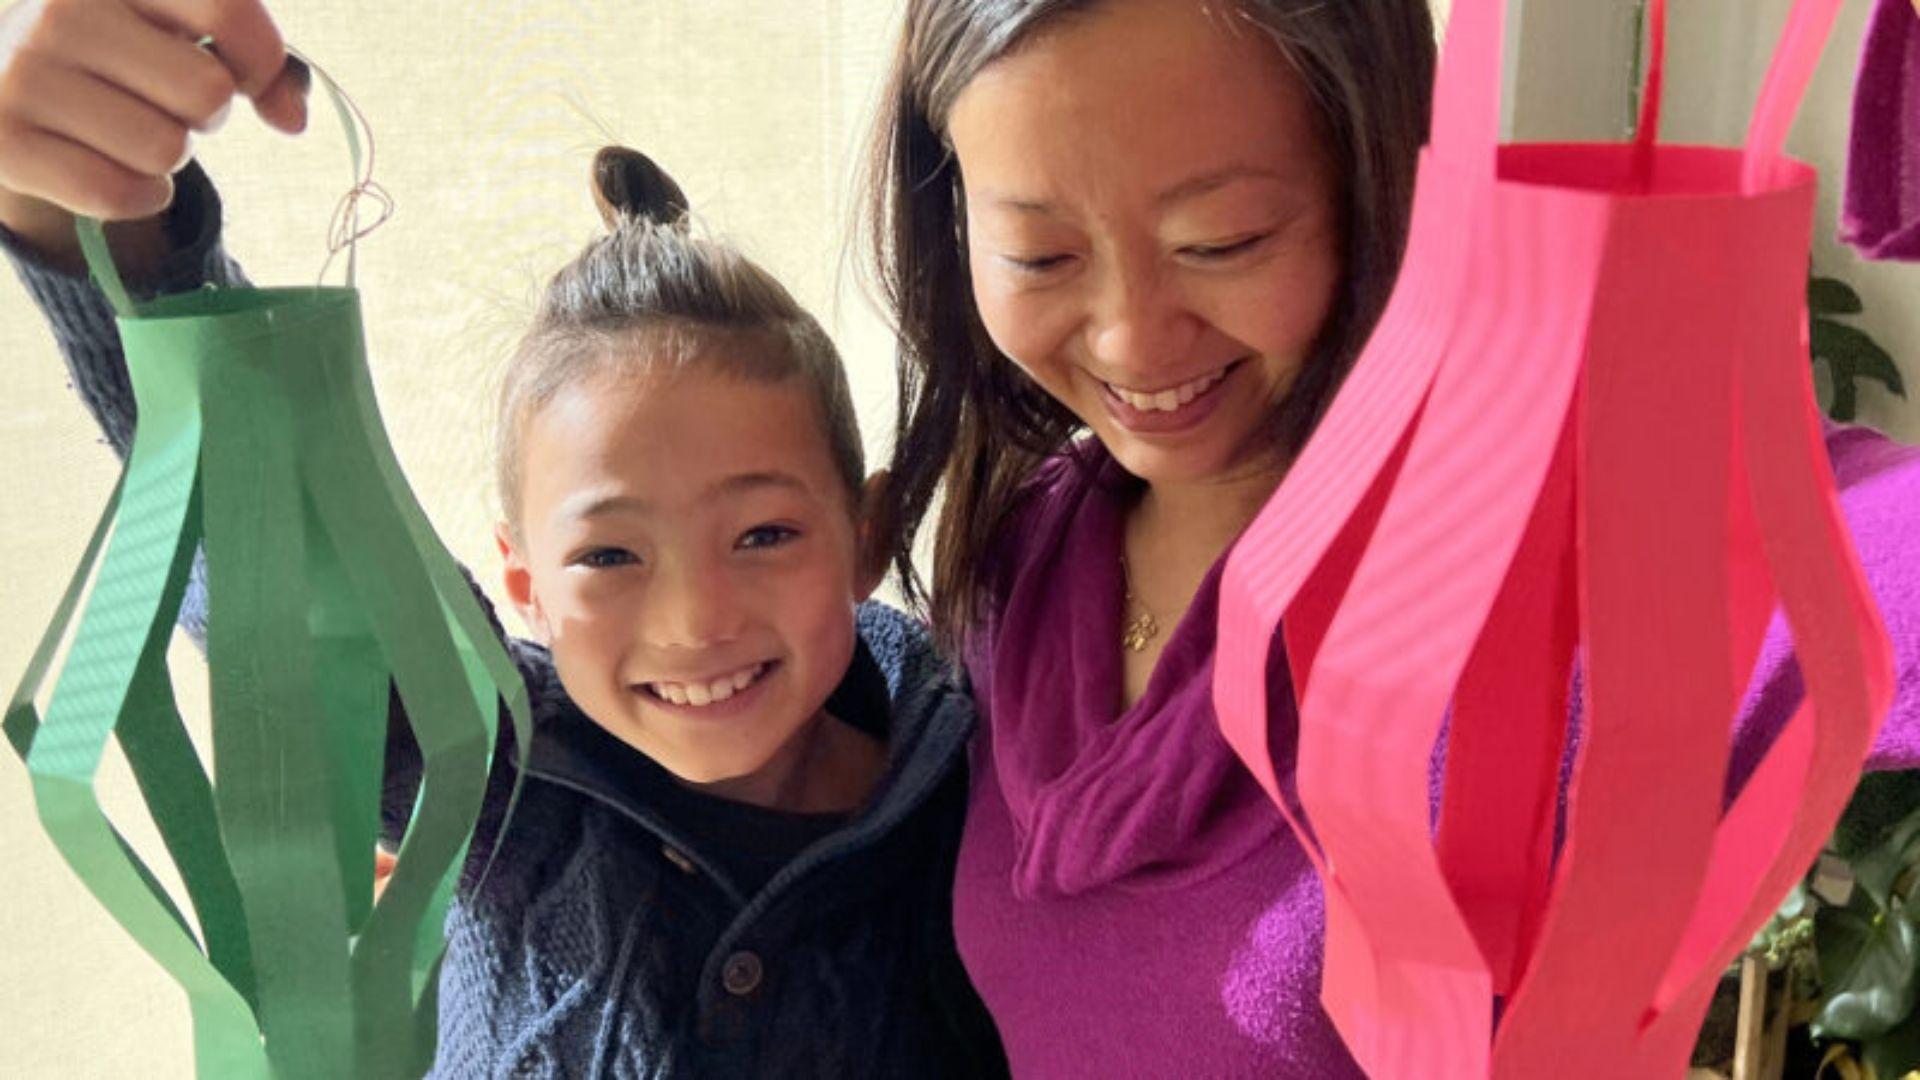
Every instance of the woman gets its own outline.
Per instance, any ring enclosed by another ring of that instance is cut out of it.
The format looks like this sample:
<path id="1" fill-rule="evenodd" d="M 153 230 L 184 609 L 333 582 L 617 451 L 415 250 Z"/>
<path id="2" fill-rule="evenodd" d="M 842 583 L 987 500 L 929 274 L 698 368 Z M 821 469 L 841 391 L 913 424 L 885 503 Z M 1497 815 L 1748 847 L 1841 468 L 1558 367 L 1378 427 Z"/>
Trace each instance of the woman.
<path id="1" fill-rule="evenodd" d="M 973 981 L 996 1018 L 1016 1076 L 1342 1076 L 1357 1071 L 1317 1003 L 1323 918 L 1320 888 L 1295 840 L 1219 736 L 1209 696 L 1221 556 L 1272 493 L 1378 317 L 1399 259 L 1435 57 L 1424 0 L 1119 0 L 1009 4 L 980 0 L 912 0 L 876 142 L 874 210 L 878 267 L 903 340 L 901 425 L 892 470 L 897 528 L 914 533 L 943 481 L 930 602 L 938 635 L 962 653 L 984 716 L 955 892 L 956 935 Z M 1900 650 L 1903 688 L 1914 672 L 1911 605 L 1883 602 L 1908 590 L 1902 507 L 1920 487 L 1911 454 L 1857 428 L 1829 438 L 1858 540 Z M 1784 649 L 1777 649 L 1745 728 L 1762 739 L 1787 719 L 1799 691 Z M 1877 759 L 1912 761 L 1913 695 L 1903 691 Z M 1290 758 L 1291 713 L 1272 717 L 1275 745 Z M 1289 701 L 1285 663 L 1274 664 L 1270 700 Z"/>

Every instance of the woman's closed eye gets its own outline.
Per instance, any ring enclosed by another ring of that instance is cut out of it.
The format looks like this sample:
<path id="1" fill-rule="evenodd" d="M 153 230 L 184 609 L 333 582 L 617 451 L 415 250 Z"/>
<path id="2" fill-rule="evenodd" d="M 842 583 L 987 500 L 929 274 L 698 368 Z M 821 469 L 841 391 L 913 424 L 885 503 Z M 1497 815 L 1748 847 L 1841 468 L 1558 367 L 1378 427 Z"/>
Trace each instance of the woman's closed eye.
<path id="1" fill-rule="evenodd" d="M 1073 256 L 1065 254 L 1048 254 L 1026 255 L 1005 254 L 1001 256 L 1002 260 L 1018 272 L 1025 275 L 1041 275 L 1064 266 Z"/>
<path id="2" fill-rule="evenodd" d="M 1219 262 L 1253 251 L 1274 234 L 1270 229 L 1216 244 L 1199 244 L 1183 246 L 1180 250 L 1182 254 L 1202 262 Z"/>
<path id="3" fill-rule="evenodd" d="M 786 525 L 764 524 L 746 530 L 736 542 L 736 548 L 742 550 L 757 550 L 778 547 L 790 543 L 801 535 L 798 529 Z"/>

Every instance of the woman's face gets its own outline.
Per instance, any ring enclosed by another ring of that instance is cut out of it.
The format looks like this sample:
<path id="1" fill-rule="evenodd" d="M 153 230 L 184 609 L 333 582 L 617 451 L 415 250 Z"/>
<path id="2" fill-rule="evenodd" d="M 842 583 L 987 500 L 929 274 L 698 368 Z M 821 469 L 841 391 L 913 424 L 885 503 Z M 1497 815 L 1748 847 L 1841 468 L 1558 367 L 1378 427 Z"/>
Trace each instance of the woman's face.
<path id="1" fill-rule="evenodd" d="M 1269 473 L 1277 466 L 1262 437 L 1269 415 L 1286 394 L 1324 323 L 1343 267 L 1336 176 L 1305 86 L 1265 31 L 1240 15 L 1234 4 L 1186 0 L 1114 0 L 1060 21 L 987 66 L 957 96 L 948 129 L 963 176 L 971 278 L 983 323 L 998 347 L 1087 425 L 1126 469 L 1154 485 L 1227 481 Z"/>

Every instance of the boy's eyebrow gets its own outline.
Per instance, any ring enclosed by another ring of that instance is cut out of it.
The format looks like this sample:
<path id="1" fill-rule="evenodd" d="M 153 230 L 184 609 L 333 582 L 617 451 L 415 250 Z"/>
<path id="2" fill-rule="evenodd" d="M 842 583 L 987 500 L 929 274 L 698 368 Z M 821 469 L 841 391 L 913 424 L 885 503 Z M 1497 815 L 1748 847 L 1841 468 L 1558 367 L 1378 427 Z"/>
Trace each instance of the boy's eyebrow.
<path id="1" fill-rule="evenodd" d="M 740 494 L 764 487 L 786 488 L 802 494 L 808 494 L 811 490 L 802 480 L 790 473 L 778 470 L 766 470 L 738 474 L 723 479 L 710 487 L 708 494 Z"/>
<path id="2" fill-rule="evenodd" d="M 709 486 L 703 494 L 704 498 L 726 495 L 737 495 L 768 487 L 788 489 L 806 495 L 812 491 L 802 480 L 792 474 L 777 470 L 767 470 L 736 474 L 722 479 Z M 576 519 L 589 519 L 616 513 L 647 515 L 656 510 L 650 501 L 629 495 L 607 495 L 588 501 L 576 511 L 570 511 L 569 516 Z"/>

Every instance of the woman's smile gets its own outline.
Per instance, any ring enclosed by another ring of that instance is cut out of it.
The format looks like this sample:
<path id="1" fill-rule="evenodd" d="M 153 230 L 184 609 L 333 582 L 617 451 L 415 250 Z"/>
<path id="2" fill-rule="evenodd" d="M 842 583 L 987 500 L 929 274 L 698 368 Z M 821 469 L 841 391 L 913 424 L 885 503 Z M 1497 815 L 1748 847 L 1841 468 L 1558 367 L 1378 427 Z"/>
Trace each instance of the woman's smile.
<path id="1" fill-rule="evenodd" d="M 1226 394 L 1230 376 L 1240 368 L 1243 361 L 1237 360 L 1225 366 L 1197 377 L 1162 389 L 1147 391 L 1129 389 L 1110 382 L 1102 381 L 1104 405 L 1115 421 L 1130 431 L 1141 434 L 1159 434 L 1188 430 L 1202 423 Z"/>

